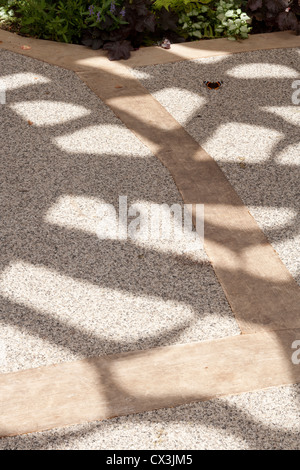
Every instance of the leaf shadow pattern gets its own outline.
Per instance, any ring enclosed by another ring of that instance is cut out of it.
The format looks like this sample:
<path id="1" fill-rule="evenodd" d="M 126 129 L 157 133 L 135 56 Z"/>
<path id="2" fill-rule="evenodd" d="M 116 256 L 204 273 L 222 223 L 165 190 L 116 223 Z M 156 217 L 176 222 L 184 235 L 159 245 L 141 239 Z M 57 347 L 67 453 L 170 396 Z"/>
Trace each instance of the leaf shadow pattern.
<path id="1" fill-rule="evenodd" d="M 101 272 L 96 264 L 86 263 L 88 240 L 92 236 L 74 231 L 67 231 L 46 225 L 44 218 L 46 212 L 62 193 L 62 184 L 64 192 L 94 196 L 99 195 L 99 188 L 90 181 L 100 173 L 105 181 L 115 176 L 115 168 L 122 164 L 123 156 L 101 156 L 101 165 L 97 156 L 87 156 L 81 153 L 68 155 L 58 150 L 53 143 L 53 133 L 57 136 L 65 134 L 66 128 L 62 131 L 59 125 L 45 128 L 42 142 L 37 139 L 34 143 L 32 138 L 37 138 L 36 134 L 30 136 L 30 144 L 28 144 L 28 126 L 23 119 L 8 111 L 8 122 L 18 122 L 16 127 L 7 127 L 6 142 L 12 142 L 16 129 L 20 138 L 15 140 L 14 155 L 3 152 L 5 160 L 4 186 L 11 182 L 11 177 L 19 184 L 18 174 L 22 176 L 22 185 L 26 175 L 26 184 L 32 188 L 29 193 L 8 192 L 9 196 L 4 202 L 3 212 L 6 216 L 3 242 L 2 272 L 12 262 L 20 259 L 37 266 L 44 266 L 71 277 L 85 280 L 98 286 L 100 278 L 102 284 L 115 288 L 119 287 L 118 277 L 123 279 L 122 289 L 132 292 L 159 296 L 159 291 L 142 281 L 131 283 L 126 278 L 126 271 L 118 266 L 118 244 L 108 241 L 104 242 L 111 256 L 116 258 L 112 264 L 114 268 L 106 279 L 103 275 L 108 266 Z M 7 322 L 20 326 L 34 335 L 42 334 L 39 328 L 33 329 L 34 324 L 50 325 L 42 332 L 47 334 L 47 340 L 83 355 L 88 354 L 88 348 L 77 349 L 79 344 L 86 344 L 89 340 L 84 331 L 77 327 L 71 328 L 62 321 L 56 320 L 31 308 L 22 306 L 23 310 L 17 317 L 14 303 L 3 298 L 2 310 L 6 313 Z M 263 427 L 275 447 L 280 446 L 287 434 L 250 420 L 251 426 L 254 430 Z M 193 298 L 186 293 L 168 289 L 167 298 L 193 304 Z M 244 425 L 248 419 L 247 414 L 233 406 L 219 404 L 220 411 L 236 414 Z M 157 265 L 164 265 L 170 256 L 149 250 L 149 259 Z M 171 328 L 166 333 L 173 343 L 187 326 L 184 322 L 175 328 Z M 86 118 L 81 118 L 68 125 L 70 132 L 92 123 Z M 105 349 L 106 353 L 119 351 L 120 342 L 108 340 Z M 121 342 L 121 350 L 131 350 L 140 347 L 139 341 Z M 154 347 L 163 344 L 150 335 L 143 342 L 143 347 Z M 126 182 L 116 179 L 115 183 L 118 188 L 136 195 L 136 190 L 126 186 Z M 115 388 L 118 386 L 108 370 L 98 372 Z M 155 272 L 156 286 L 162 282 L 172 284 L 172 279 Z M 129 164 L 136 171 L 140 161 L 126 157 L 124 172 Z M 239 428 L 245 441 L 253 446 L 253 440 L 241 424 Z M 149 182 L 146 178 L 138 189 L 143 190 L 145 200 L 149 197 L 145 188 Z M 283 204 L 296 210 L 298 206 L 293 198 Z M 232 115 L 223 113 L 221 122 L 230 122 Z M 28 156 L 34 153 L 40 157 L 29 163 Z M 127 243 L 131 253 L 139 251 L 133 244 Z M 32 438 L 17 436 L 16 441 L 20 443 Z M 281 120 L 274 120 L 274 128 L 279 130 Z M 232 67 L 232 58 L 226 58 L 226 67 Z M 156 131 L 160 123 L 152 125 L 154 140 Z M 296 433 L 289 434 L 296 447 Z M 290 127 L 294 139 L 296 143 L 295 128 Z M 48 90 L 48 85 L 42 85 L 39 89 L 40 94 L 43 88 Z M 27 153 L 27 157 L 22 161 L 19 156 Z M 207 74 L 212 73 L 212 66 L 207 69 Z M 226 164 L 229 174 L 232 165 Z M 77 335 L 82 341 L 74 342 Z M 28 93 L 27 99 L 32 99 L 32 94 Z M 93 253 L 93 257 L 97 260 L 97 253 Z M 275 80 L 272 88 L 276 91 Z M 77 169 L 83 168 L 82 175 Z M 219 120 L 214 127 L 221 125 Z M 107 191 L 108 202 L 111 196 Z M 76 173 L 71 171 L 77 166 Z M 213 426 L 218 426 L 213 419 Z M 75 101 L 72 93 L 72 104 Z M 159 199 L 155 202 L 166 202 Z M 293 168 L 297 176 L 297 168 Z M 290 170 L 285 164 L 284 169 Z M 270 203 L 264 200 L 264 205 Z M 287 357 L 287 367 L 290 361 Z M 74 259 L 74 250 L 77 255 Z M 44 68 L 43 73 L 48 73 Z M 26 68 L 24 61 L 22 66 Z M 256 90 L 255 85 L 252 92 Z M 281 150 L 285 148 L 282 144 Z"/>

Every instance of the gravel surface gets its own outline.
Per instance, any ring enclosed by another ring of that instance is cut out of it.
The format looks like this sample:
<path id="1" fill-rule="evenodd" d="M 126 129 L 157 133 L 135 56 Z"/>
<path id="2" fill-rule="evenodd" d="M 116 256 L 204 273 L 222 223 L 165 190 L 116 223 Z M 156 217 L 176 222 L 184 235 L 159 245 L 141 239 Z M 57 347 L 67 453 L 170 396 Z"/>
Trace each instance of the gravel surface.
<path id="1" fill-rule="evenodd" d="M 264 391 L 251 393 L 168 409 L 164 409 L 100 422 L 96 422 L 52 431 L 8 438 L 0 440 L 0 450 L 20 450 L 25 449 L 40 450 L 54 449 L 71 450 L 162 450 L 166 449 L 179 450 L 241 450 L 245 449 L 274 450 L 300 450 L 300 442 L 299 438 L 300 428 L 299 409 L 300 385 L 286 387 L 274 388 Z"/>
<path id="2" fill-rule="evenodd" d="M 252 214 L 295 279 L 300 285 L 300 219 L 299 215 L 300 199 L 299 183 L 300 177 L 300 146 L 299 141 L 300 105 L 292 102 L 292 96 L 299 99 L 299 89 L 292 88 L 293 83 L 300 79 L 300 49 L 292 49 L 262 51 L 210 58 L 137 68 L 132 72 L 153 95 L 186 129 L 217 162 L 230 182 Z M 218 90 L 209 90 L 202 82 L 223 80 L 223 86 Z"/>
<path id="3" fill-rule="evenodd" d="M 0 154 L 3 160 L 1 176 L 1 267 L 0 286 L 1 302 L 0 371 L 4 372 L 94 355 L 235 335 L 239 331 L 204 251 L 188 252 L 188 242 L 116 241 L 110 233 L 106 240 L 99 240 L 99 204 L 106 202 L 117 204 L 119 195 L 127 195 L 130 203 L 173 203 L 181 201 L 175 186 L 167 171 L 73 73 L 4 51 L 0 51 L 0 78 L 6 77 L 7 105 L 0 107 L 3 139 Z M 300 449 L 299 384 L 161 410 L 39 433 L 0 439 L 0 450 L 17 449 L 176 449 Z M 220 79 L 227 74 L 218 67 L 231 63 L 230 69 L 239 64 L 242 55 L 227 58 L 199 61 L 147 68 L 155 92 L 165 88 L 175 88 L 175 96 L 182 96 L 186 105 L 181 118 L 191 126 L 193 116 L 206 109 L 201 120 L 203 135 L 201 145 L 213 138 L 216 123 L 230 125 L 229 115 L 239 108 L 240 90 L 230 112 L 219 108 L 221 97 L 231 89 L 229 83 L 221 89 L 223 95 L 210 93 L 202 87 L 202 79 Z M 293 150 L 296 135 L 289 134 L 289 147 L 295 159 L 292 167 L 288 152 L 283 152 L 270 174 L 276 181 L 282 167 L 287 172 L 290 185 L 282 187 L 278 205 L 253 203 L 253 210 L 277 209 L 286 234 L 289 222 L 292 259 L 289 266 L 292 272 L 297 259 L 293 257 L 295 228 L 297 155 Z M 250 193 L 242 184 L 250 166 L 249 184 L 253 185 L 254 170 L 261 169 L 261 175 L 256 182 L 259 197 L 269 167 L 264 160 L 241 168 L 240 161 L 223 160 L 221 149 L 227 142 L 215 139 L 220 148 L 214 153 L 227 176 L 240 181 L 240 187 Z M 272 122 L 268 121 L 268 131 L 282 133 L 281 120 L 273 114 Z M 200 94 L 191 91 L 193 80 L 184 67 L 197 71 Z M 272 180 L 266 189 L 266 201 L 276 193 Z M 258 222 L 267 224 L 274 237 L 273 215 Z M 168 90 L 165 104 L 171 113 L 173 91 Z M 239 126 L 250 125 L 250 106 Z M 269 81 L 271 94 L 284 79 Z M 252 82 L 247 80 L 250 95 L 255 97 Z M 268 52 L 268 57 L 283 58 L 283 54 Z M 272 144 L 258 142 L 262 151 Z M 272 106 L 272 95 L 263 106 Z M 211 133 L 206 125 L 214 123 Z M 258 125 L 254 115 L 252 125 Z M 290 192 L 295 199 L 287 199 Z M 291 50 L 285 57 L 296 53 Z"/>
<path id="4" fill-rule="evenodd" d="M 227 301 L 203 249 L 191 251 L 190 240 L 144 240 L 140 235 L 136 239 L 118 240 L 110 225 L 106 228 L 103 220 L 113 221 L 109 208 L 102 205 L 109 202 L 118 210 L 119 196 L 128 196 L 128 206 L 134 205 L 143 214 L 155 204 L 183 204 L 170 174 L 150 152 L 81 81 L 74 73 L 5 51 L 0 51 L 0 73 L 7 90 L 7 104 L 1 106 L 1 135 L 6 135 L 1 144 L 1 203 L 0 342 L 0 372 L 8 372 L 97 355 L 232 336 L 240 333 Z"/>

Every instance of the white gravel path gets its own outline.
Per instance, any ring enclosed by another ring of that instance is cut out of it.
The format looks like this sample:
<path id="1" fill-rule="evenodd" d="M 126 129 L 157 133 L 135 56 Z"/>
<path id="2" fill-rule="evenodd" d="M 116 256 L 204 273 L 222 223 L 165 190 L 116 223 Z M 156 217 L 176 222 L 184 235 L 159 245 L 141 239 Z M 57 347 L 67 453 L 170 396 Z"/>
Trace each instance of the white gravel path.
<path id="1" fill-rule="evenodd" d="M 292 96 L 299 99 L 300 77 L 300 49 L 291 49 L 262 51 L 210 58 L 137 68 L 132 72 L 152 94 L 217 162 L 230 182 L 252 214 L 295 279 L 300 285 L 300 219 L 299 215 L 300 199 L 300 145 L 299 141 L 300 111 L 300 103 L 293 103 Z M 211 91 L 202 83 L 206 80 L 211 81 L 223 80 L 223 86 L 218 90 Z M 291 88 L 294 83 L 299 89 Z"/>
<path id="2" fill-rule="evenodd" d="M 74 73 L 5 51 L 0 51 L 0 77 L 7 89 L 7 104 L 0 106 L 2 139 L 0 152 L 2 161 L 0 179 L 1 199 L 0 342 L 6 354 L 0 354 L 0 372 L 8 372 L 91 356 L 236 335 L 240 333 L 230 308 L 203 249 L 188 253 L 188 241 L 131 240 L 117 241 L 114 233 L 108 232 L 106 239 L 99 239 L 100 203 L 112 203 L 117 209 L 119 196 L 128 196 L 128 205 L 140 203 L 142 211 L 154 204 L 183 204 L 170 174 L 150 152 L 81 81 Z"/>

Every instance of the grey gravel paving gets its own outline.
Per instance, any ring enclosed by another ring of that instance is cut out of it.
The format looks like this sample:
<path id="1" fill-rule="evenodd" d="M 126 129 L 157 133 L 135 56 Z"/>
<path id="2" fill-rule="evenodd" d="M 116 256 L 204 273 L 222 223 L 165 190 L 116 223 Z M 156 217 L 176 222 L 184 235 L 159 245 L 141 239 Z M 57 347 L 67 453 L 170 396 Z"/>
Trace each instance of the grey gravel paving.
<path id="1" fill-rule="evenodd" d="M 128 196 L 128 205 L 139 203 L 147 208 L 154 204 L 183 204 L 170 174 L 149 151 L 82 82 L 74 73 L 6 51 L 0 51 L 0 75 L 7 88 L 7 104 L 1 106 L 1 148 L 2 170 L 0 175 L 1 195 L 1 235 L 0 312 L 2 353 L 0 357 L 0 372 L 7 372 L 104 354 L 238 335 L 239 330 L 226 299 L 203 249 L 190 252 L 188 239 L 182 242 L 151 240 L 117 240 L 110 234 L 111 238 L 99 239 L 100 203 L 111 203 L 118 209 L 118 196 Z"/>
<path id="2" fill-rule="evenodd" d="M 295 385 L 251 393 L 168 409 L 164 409 L 105 421 L 27 435 L 8 438 L 0 440 L 0 450 L 20 450 L 25 449 L 40 450 L 53 450 L 57 449 L 68 450 L 139 450 L 147 449 L 155 451 L 167 449 L 178 450 L 241 450 L 245 449 L 274 450 L 300 450 L 300 424 L 299 407 L 300 385 Z"/>
<path id="3" fill-rule="evenodd" d="M 239 332 L 204 252 L 200 251 L 187 256 L 184 247 L 170 243 L 118 242 L 114 240 L 99 241 L 96 237 L 95 211 L 100 199 L 115 203 L 120 194 L 127 194 L 130 201 L 180 202 L 179 195 L 168 173 L 93 94 L 72 73 L 7 52 L 0 51 L 0 77 L 18 73 L 23 75 L 9 80 L 8 104 L 0 109 L 5 138 L 1 143 L 2 170 L 0 177 L 2 195 L 1 216 L 1 303 L 0 372 L 16 370 L 98 354 L 233 335 Z M 0 450 L 43 449 L 162 449 L 300 449 L 299 384 L 161 410 L 22 436 L 0 439 Z M 107 310 L 98 316 L 103 304 Z M 165 78 L 170 79 L 168 65 Z"/>
<path id="4" fill-rule="evenodd" d="M 300 48 L 279 50 L 261 51 L 187 61 L 161 65 L 136 68 L 133 73 L 153 95 L 186 129 L 217 162 L 224 173 L 269 239 L 275 249 L 296 280 L 300 284 L 300 219 L 299 215 L 300 199 L 299 183 L 300 159 L 299 127 L 300 123 L 300 105 L 292 101 L 293 92 L 295 99 L 299 98 L 299 90 L 292 88 L 293 83 L 300 79 Z M 223 86 L 218 90 L 211 91 L 202 83 L 206 81 L 224 81 Z"/>

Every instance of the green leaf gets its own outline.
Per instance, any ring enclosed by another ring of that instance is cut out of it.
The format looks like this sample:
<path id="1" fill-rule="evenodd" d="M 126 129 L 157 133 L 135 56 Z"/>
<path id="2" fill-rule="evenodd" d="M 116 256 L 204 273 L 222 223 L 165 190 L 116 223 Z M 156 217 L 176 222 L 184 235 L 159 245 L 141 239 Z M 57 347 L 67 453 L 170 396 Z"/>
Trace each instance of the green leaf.
<path id="1" fill-rule="evenodd" d="M 240 27 L 240 31 L 244 33 L 248 32 L 248 26 L 246 25 L 244 25 Z"/>
<path id="2" fill-rule="evenodd" d="M 202 35 L 200 31 L 196 31 L 192 32 L 192 35 L 199 38 L 200 40 L 202 37 Z"/>
<path id="3" fill-rule="evenodd" d="M 36 19 L 31 17 L 30 18 L 26 18 L 22 20 L 22 23 L 25 25 L 29 25 L 35 23 Z"/>

